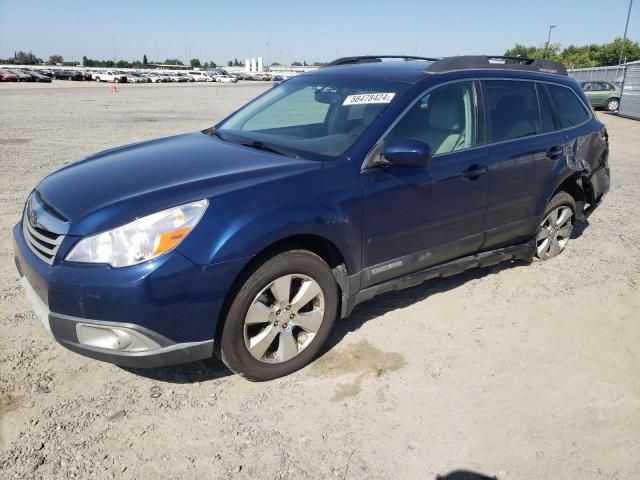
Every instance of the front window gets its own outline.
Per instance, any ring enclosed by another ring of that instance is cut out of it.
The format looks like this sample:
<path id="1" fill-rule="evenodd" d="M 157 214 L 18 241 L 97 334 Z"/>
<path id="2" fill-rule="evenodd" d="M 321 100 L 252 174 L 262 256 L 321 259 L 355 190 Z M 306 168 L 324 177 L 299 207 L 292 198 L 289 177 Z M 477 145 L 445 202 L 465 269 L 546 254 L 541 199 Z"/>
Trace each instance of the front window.
<path id="1" fill-rule="evenodd" d="M 418 140 L 428 144 L 433 155 L 445 154 L 474 147 L 478 142 L 478 122 L 474 84 L 470 81 L 455 83 L 437 88 L 428 93 L 415 103 L 395 126 L 388 135 L 387 140 L 393 139 L 406 138 Z"/>
<path id="2" fill-rule="evenodd" d="M 405 83 L 357 78 L 331 77 L 323 75 L 308 75 L 289 80 L 271 90 L 234 114 L 216 128 L 215 133 L 224 140 L 294 156 L 322 160 L 328 160 L 338 157 L 347 151 L 363 133 L 399 95 L 406 87 Z"/>

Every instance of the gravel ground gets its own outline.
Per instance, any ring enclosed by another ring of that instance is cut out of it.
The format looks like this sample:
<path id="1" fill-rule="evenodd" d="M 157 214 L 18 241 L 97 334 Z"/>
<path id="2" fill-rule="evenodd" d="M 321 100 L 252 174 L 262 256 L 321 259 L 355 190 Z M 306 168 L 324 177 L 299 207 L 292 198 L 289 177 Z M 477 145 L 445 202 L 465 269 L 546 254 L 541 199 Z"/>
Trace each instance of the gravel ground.
<path id="1" fill-rule="evenodd" d="M 251 383 L 231 374 L 216 360 L 157 370 L 129 370 L 77 356 L 54 343 L 46 334 L 23 298 L 13 261 L 11 227 L 18 221 L 25 197 L 41 177 L 66 163 L 106 147 L 204 128 L 268 87 L 264 84 L 212 85 L 124 85 L 111 94 L 107 86 L 59 81 L 51 85 L 0 85 L 0 386 L 0 469 L 2 478 L 116 478 L 427 479 L 464 469 L 503 479 L 636 479 L 640 477 L 640 235 L 637 208 L 640 203 L 640 123 L 601 113 L 611 136 L 612 191 L 560 257 L 544 263 L 503 265 L 470 272 L 375 299 L 358 307 L 350 318 L 338 324 L 325 354 L 311 366 L 286 378 L 266 383 Z"/>

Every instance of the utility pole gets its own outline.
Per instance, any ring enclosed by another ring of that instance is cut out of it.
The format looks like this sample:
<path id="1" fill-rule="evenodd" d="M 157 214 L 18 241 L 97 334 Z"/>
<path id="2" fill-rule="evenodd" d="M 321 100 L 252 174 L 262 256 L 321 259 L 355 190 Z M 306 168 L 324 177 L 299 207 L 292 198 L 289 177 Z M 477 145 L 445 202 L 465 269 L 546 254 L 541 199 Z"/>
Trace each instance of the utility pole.
<path id="1" fill-rule="evenodd" d="M 188 61 L 187 44 L 187 36 L 188 35 L 184 34 L 184 40 L 185 58 L 185 65 L 188 65 Z"/>
<path id="2" fill-rule="evenodd" d="M 546 58 L 548 55 L 548 49 L 550 41 L 551 32 L 553 28 L 556 28 L 556 25 L 549 25 L 548 36 L 545 46 L 545 52 L 544 54 Z"/>
<path id="3" fill-rule="evenodd" d="M 628 13 L 627 15 L 625 27 L 622 41 L 622 45 L 620 50 L 619 63 L 618 65 L 621 65 L 623 60 L 624 49 L 626 42 L 628 27 L 633 1 L 634 0 L 630 0 L 629 3 Z"/>
<path id="4" fill-rule="evenodd" d="M 112 37 L 113 49 L 113 59 L 114 65 L 115 67 L 116 59 L 116 51 L 115 36 Z"/>

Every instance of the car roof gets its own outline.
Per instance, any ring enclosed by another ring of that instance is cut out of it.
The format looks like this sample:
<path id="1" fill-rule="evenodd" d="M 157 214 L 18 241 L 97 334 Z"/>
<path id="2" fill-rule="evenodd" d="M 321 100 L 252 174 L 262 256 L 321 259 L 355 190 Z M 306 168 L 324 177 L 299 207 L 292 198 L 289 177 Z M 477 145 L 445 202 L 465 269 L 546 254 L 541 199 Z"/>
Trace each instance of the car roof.
<path id="1" fill-rule="evenodd" d="M 470 75 L 476 75 L 480 73 L 499 72 L 513 78 L 538 78 L 543 77 L 559 79 L 568 77 L 565 67 L 558 62 L 542 59 L 532 59 L 516 57 L 492 56 L 468 56 L 436 58 L 380 56 L 345 57 L 331 62 L 328 66 L 306 74 L 316 76 L 333 75 L 374 78 L 407 83 L 413 83 L 427 76 L 461 72 L 465 72 Z M 387 60 L 387 58 L 398 58 L 402 60 Z"/>
<path id="2" fill-rule="evenodd" d="M 367 77 L 407 83 L 412 83 L 424 77 L 425 75 L 425 69 L 433 62 L 421 61 L 386 61 L 382 62 L 360 63 L 331 66 L 315 70 L 304 75 L 325 76 L 332 76 L 336 75 L 358 77 Z"/>

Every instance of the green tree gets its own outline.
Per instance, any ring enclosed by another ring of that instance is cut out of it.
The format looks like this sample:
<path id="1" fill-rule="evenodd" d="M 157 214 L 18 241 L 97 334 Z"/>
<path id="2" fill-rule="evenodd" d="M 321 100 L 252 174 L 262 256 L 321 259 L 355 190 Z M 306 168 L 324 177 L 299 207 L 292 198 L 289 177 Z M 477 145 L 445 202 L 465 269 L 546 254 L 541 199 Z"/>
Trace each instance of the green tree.
<path id="1" fill-rule="evenodd" d="M 144 54 L 143 57 L 142 63 L 145 67 L 148 63 L 148 60 L 146 54 Z"/>
<path id="2" fill-rule="evenodd" d="M 42 63 L 42 60 L 38 58 L 30 52 L 27 53 L 23 51 L 19 51 L 14 54 L 14 62 L 18 64 L 26 65 L 30 65 Z"/>
<path id="3" fill-rule="evenodd" d="M 617 38 L 612 42 L 600 45 L 596 44 L 590 44 L 582 46 L 571 45 L 563 49 L 561 49 L 559 44 L 550 45 L 547 51 L 543 47 L 527 46 L 517 44 L 512 48 L 505 51 L 505 56 L 519 56 L 531 58 L 549 58 L 560 62 L 570 68 L 578 68 L 600 66 L 608 66 L 617 65 L 619 60 L 620 51 L 622 47 L 622 38 Z M 624 45 L 624 49 L 623 62 L 628 62 L 640 59 L 640 43 L 627 40 Z"/>
<path id="4" fill-rule="evenodd" d="M 63 56 L 62 56 L 58 54 L 54 54 L 49 57 L 49 59 L 48 63 L 52 65 L 56 65 L 60 63 L 60 64 L 64 62 Z"/>
<path id="5" fill-rule="evenodd" d="M 618 37 L 614 41 L 604 45 L 602 45 L 596 55 L 596 60 L 601 66 L 617 65 L 618 63 L 622 46 L 622 39 Z M 638 60 L 640 59 L 640 45 L 636 42 L 627 39 L 624 45 L 624 50 L 622 58 L 623 63 Z"/>
<path id="6" fill-rule="evenodd" d="M 183 62 L 178 59 L 166 59 L 164 63 L 168 65 L 184 65 Z"/>
<path id="7" fill-rule="evenodd" d="M 227 63 L 228 67 L 232 67 L 233 65 L 233 61 L 229 60 Z"/>
<path id="8" fill-rule="evenodd" d="M 194 58 L 190 60 L 190 64 L 192 68 L 197 68 L 201 67 L 200 59 Z"/>

